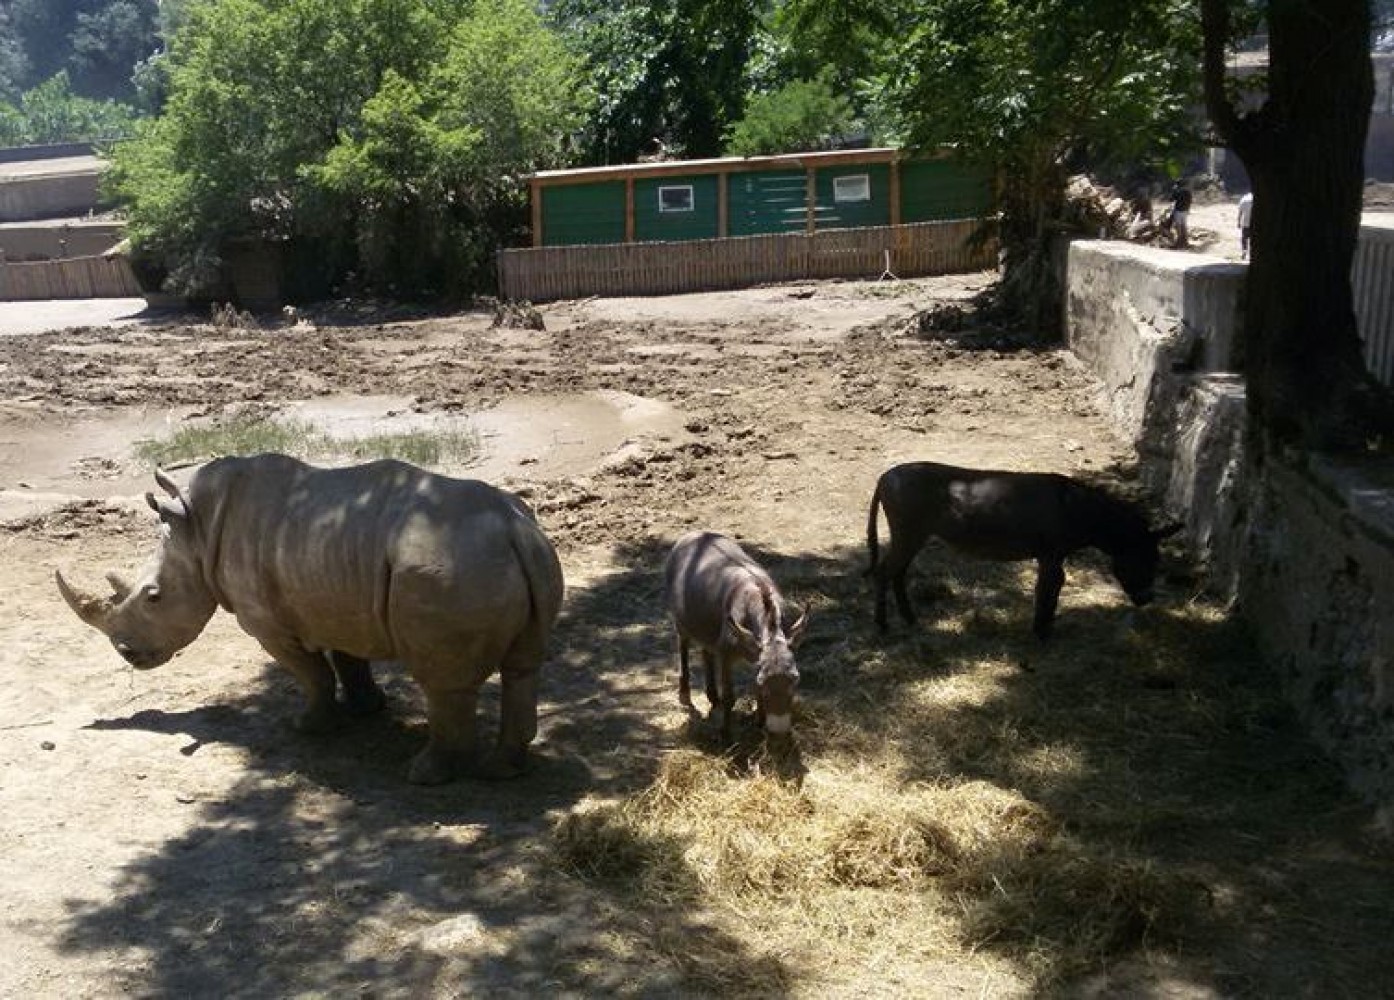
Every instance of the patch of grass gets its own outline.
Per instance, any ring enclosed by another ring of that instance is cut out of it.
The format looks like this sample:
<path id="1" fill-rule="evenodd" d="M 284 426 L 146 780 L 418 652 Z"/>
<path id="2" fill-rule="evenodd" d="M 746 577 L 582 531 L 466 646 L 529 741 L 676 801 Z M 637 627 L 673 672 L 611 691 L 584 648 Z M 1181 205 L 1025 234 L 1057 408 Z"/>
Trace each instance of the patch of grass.
<path id="1" fill-rule="evenodd" d="M 249 455 L 267 452 L 278 452 L 306 457 L 318 447 L 324 436 L 317 428 L 307 422 L 273 419 L 261 414 L 238 413 L 209 423 L 187 423 L 164 439 L 146 439 L 135 442 L 134 453 L 138 459 L 148 464 L 171 465 L 227 455 Z"/>
<path id="2" fill-rule="evenodd" d="M 165 438 L 139 440 L 133 448 L 137 459 L 148 464 L 171 465 L 201 461 L 217 457 L 277 452 L 292 455 L 309 461 L 332 462 L 343 459 L 366 461 L 382 458 L 394 458 L 428 468 L 448 463 L 467 465 L 479 456 L 479 436 L 470 429 L 420 430 L 378 434 L 353 438 L 333 437 L 310 422 L 242 411 L 207 423 L 189 423 Z"/>
<path id="3" fill-rule="evenodd" d="M 353 439 L 328 439 L 332 449 L 362 461 L 387 457 L 395 458 L 424 467 L 432 467 L 447 463 L 467 464 L 479 456 L 479 436 L 472 431 L 447 430 L 443 431 L 415 431 L 387 434 L 379 434 Z"/>

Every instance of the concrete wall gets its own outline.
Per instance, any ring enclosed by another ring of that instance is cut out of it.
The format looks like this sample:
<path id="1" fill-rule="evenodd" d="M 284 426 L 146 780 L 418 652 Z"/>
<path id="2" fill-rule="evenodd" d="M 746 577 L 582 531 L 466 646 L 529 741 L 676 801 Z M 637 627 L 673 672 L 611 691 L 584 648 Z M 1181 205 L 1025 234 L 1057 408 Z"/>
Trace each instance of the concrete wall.
<path id="1" fill-rule="evenodd" d="M 116 222 L 77 221 L 58 224 L 0 224 L 0 259 L 11 262 L 50 260 L 99 255 L 114 247 L 124 236 L 124 225 Z"/>
<path id="2" fill-rule="evenodd" d="M 98 204 L 98 182 L 100 170 L 76 168 L 71 170 L 44 174 L 0 176 L 0 222 L 22 221 L 84 215 Z"/>
<path id="3" fill-rule="evenodd" d="M 1344 767 L 1352 787 L 1394 812 L 1394 469 L 1269 458 L 1259 470 L 1246 461 L 1244 391 L 1237 347 L 1245 264 L 1226 264 L 1192 254 L 1110 242 L 1076 241 L 1066 253 L 1066 339 L 1073 351 L 1096 373 L 1117 426 L 1137 447 L 1145 482 L 1171 515 L 1184 519 L 1184 541 L 1207 570 L 1211 589 L 1232 598 L 1314 736 Z"/>

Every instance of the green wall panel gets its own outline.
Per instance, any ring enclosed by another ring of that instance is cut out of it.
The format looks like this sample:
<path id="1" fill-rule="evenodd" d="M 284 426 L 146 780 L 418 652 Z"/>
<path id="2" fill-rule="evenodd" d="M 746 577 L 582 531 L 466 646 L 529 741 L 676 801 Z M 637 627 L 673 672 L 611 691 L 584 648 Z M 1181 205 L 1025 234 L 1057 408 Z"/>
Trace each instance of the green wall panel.
<path id="1" fill-rule="evenodd" d="M 543 246 L 620 243 L 625 240 L 625 185 L 623 181 L 541 187 L 543 219 Z"/>
<path id="2" fill-rule="evenodd" d="M 718 177 L 713 174 L 698 175 L 636 180 L 634 184 L 635 240 L 640 241 L 677 241 L 718 237 Z M 660 212 L 659 207 L 659 188 L 664 187 L 677 187 L 691 186 L 693 190 L 693 210 L 689 212 Z"/>
<path id="3" fill-rule="evenodd" d="M 757 171 L 734 173 L 728 179 L 728 235 L 735 236 L 804 231 L 806 226 L 806 202 L 807 184 L 805 171 Z"/>
<path id="4" fill-rule="evenodd" d="M 883 226 L 890 224 L 889 167 L 882 163 L 818 169 L 816 176 L 816 227 L 820 230 L 826 229 Z M 868 176 L 870 201 L 836 202 L 835 197 L 836 178 Z"/>
<path id="5" fill-rule="evenodd" d="M 982 217 L 989 213 L 992 205 L 991 186 L 986 172 L 948 159 L 902 163 L 901 168 L 901 222 L 908 223 L 939 220 Z"/>

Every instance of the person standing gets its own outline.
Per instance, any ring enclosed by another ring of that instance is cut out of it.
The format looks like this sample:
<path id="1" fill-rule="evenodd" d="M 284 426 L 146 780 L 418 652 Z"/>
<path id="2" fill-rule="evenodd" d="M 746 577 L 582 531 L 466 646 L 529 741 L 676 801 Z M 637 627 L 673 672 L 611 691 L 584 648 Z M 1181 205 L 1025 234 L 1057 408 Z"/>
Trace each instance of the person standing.
<path id="1" fill-rule="evenodd" d="M 1172 211 L 1171 218 L 1174 237 L 1174 247 L 1179 248 L 1187 248 L 1189 243 L 1188 228 L 1188 216 L 1192 203 L 1192 194 L 1183 180 L 1178 180 L 1173 186 L 1171 194 L 1172 198 Z"/>
<path id="2" fill-rule="evenodd" d="M 1237 211 L 1237 221 L 1240 237 L 1240 252 L 1241 260 L 1247 260 L 1249 256 L 1253 199 L 1253 192 L 1246 192 L 1238 202 Z"/>

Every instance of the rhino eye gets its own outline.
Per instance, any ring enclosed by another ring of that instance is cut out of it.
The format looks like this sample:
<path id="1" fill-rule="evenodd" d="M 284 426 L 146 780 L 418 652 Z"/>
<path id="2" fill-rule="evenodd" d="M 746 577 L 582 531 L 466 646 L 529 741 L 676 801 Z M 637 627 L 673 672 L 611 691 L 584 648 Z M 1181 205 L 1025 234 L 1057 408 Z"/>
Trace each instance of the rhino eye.
<path id="1" fill-rule="evenodd" d="M 154 603 L 159 601 L 161 596 L 160 590 L 158 586 L 151 586 L 146 588 L 145 595 L 147 602 Z"/>

